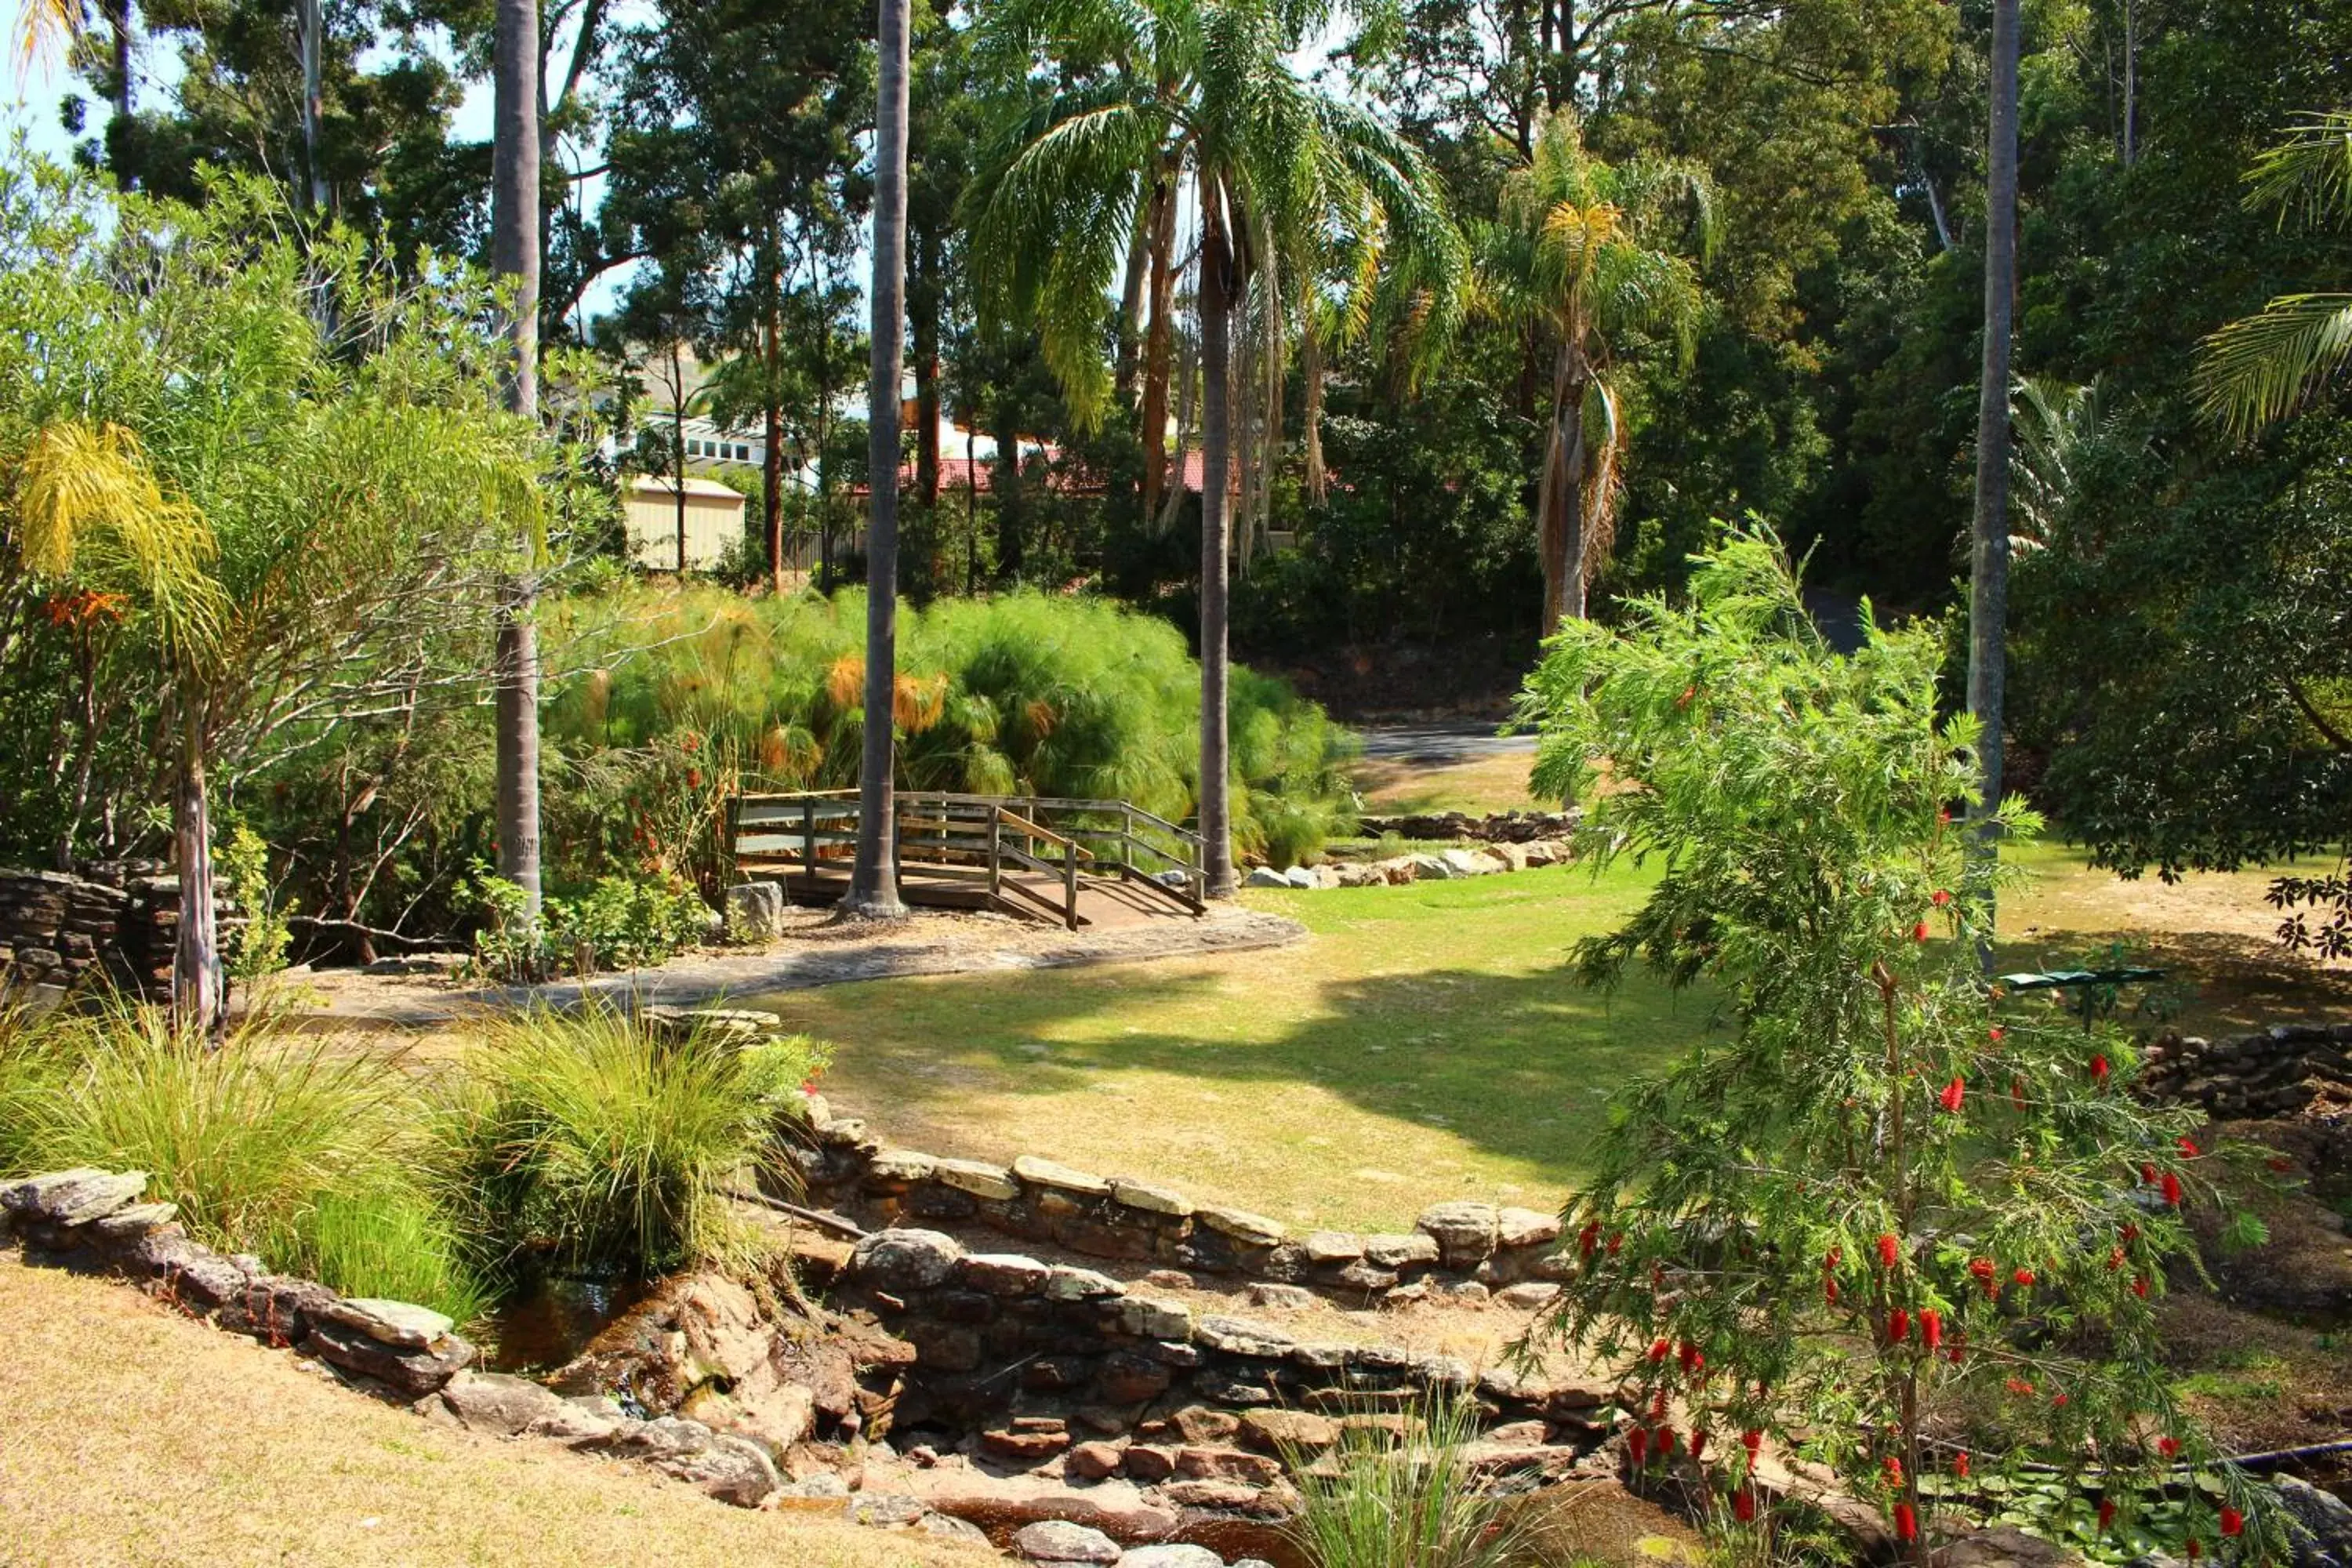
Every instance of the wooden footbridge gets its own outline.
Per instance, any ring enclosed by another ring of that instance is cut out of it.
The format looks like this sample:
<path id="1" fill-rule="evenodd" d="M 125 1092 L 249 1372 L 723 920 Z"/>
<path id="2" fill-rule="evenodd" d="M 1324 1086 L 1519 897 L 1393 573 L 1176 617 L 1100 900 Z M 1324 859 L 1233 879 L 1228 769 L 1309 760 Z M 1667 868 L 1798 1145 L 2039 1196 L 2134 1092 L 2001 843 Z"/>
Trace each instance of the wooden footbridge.
<path id="1" fill-rule="evenodd" d="M 1071 931 L 1204 914 L 1203 843 L 1197 834 L 1125 802 L 900 791 L 896 795 L 896 863 L 900 896 L 909 905 L 992 910 L 1064 923 Z M 781 795 L 741 795 L 730 802 L 729 822 L 733 858 L 744 875 L 779 881 L 794 902 L 837 902 L 849 889 L 861 805 L 855 790 Z"/>

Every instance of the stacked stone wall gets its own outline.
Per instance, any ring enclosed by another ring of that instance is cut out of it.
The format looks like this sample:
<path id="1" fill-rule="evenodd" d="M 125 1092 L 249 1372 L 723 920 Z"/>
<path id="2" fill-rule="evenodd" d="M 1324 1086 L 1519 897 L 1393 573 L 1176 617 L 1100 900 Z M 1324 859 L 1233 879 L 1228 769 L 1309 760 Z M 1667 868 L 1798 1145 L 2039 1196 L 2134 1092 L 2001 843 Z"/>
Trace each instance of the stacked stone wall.
<path id="1" fill-rule="evenodd" d="M 102 979 L 138 994 L 160 996 L 168 993 L 170 964 L 177 930 L 177 879 L 106 866 L 90 868 L 88 875 L 0 868 L 0 990 L 54 994 Z"/>
<path id="2" fill-rule="evenodd" d="M 2216 1119 L 2256 1119 L 2311 1112 L 2339 1115 L 2352 1112 L 2352 1023 L 2330 1025 L 2282 1025 L 2259 1032 L 2217 1038 L 2169 1037 L 2148 1047 L 2143 1090 L 2157 1100 L 2196 1105 Z"/>

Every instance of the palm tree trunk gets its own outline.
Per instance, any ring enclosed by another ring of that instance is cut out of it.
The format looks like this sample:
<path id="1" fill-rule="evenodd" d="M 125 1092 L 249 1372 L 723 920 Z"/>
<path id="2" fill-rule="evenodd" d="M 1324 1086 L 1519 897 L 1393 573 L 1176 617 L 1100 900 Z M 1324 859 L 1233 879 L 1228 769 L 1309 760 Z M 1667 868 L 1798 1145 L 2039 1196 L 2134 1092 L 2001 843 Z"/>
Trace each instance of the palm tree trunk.
<path id="1" fill-rule="evenodd" d="M 515 293 L 509 329 L 515 351 L 508 399 L 515 413 L 536 419 L 540 253 L 539 15 L 537 0 L 498 0 L 494 48 L 493 271 L 514 279 Z M 538 762 L 538 668 L 530 579 L 519 573 L 501 590 L 496 637 L 496 713 L 498 849 L 499 873 L 524 891 L 529 917 L 537 918 L 541 894 Z"/>
<path id="2" fill-rule="evenodd" d="M 1138 211 L 1124 267 L 1116 360 L 1116 393 L 1123 405 L 1133 392 L 1139 363 L 1145 288 L 1159 223 L 1159 210 L 1162 198 L 1162 186 L 1155 180 L 1143 205 Z"/>
<path id="3" fill-rule="evenodd" d="M 1172 327 L 1173 279 L 1172 259 L 1177 205 L 1172 177 L 1163 174 L 1158 184 L 1149 263 L 1149 323 L 1144 356 L 1140 438 L 1143 446 L 1142 512 L 1148 524 L 1166 487 L 1167 434 Z"/>
<path id="4" fill-rule="evenodd" d="M 869 520 L 867 547 L 867 617 L 858 836 L 852 883 L 843 911 L 858 918 L 903 918 L 895 868 L 894 721 L 899 405 L 904 324 L 907 203 L 906 168 L 908 120 L 908 0 L 878 0 L 878 74 L 869 396 Z"/>
<path id="5" fill-rule="evenodd" d="M 938 275 L 938 237 L 910 236 L 910 244 L 917 261 L 916 274 L 921 288 L 909 291 L 918 425 L 916 470 L 919 501 L 928 513 L 936 513 L 940 491 L 940 289 Z M 936 540 L 940 533 L 934 523 L 931 536 Z"/>
<path id="6" fill-rule="evenodd" d="M 173 1016 L 182 1028 L 216 1037 L 225 1021 L 213 888 L 208 795 L 204 750 L 204 706 L 195 693 L 184 689 L 180 694 L 180 752 L 174 816 L 175 850 L 179 877 L 179 917 L 172 981 Z"/>
<path id="7" fill-rule="evenodd" d="M 771 591 L 780 595 L 784 588 L 784 540 L 782 510 L 781 343 L 782 256 L 775 223 L 772 219 L 766 281 L 768 285 L 764 326 L 763 423 L 762 480 L 762 531 L 768 557 Z"/>
<path id="8" fill-rule="evenodd" d="M 329 196 L 328 184 L 321 166 L 319 142 L 322 108 L 322 66 L 323 0 L 300 0 L 299 21 L 300 60 L 303 79 L 301 122 L 310 209 L 321 216 L 327 210 Z"/>
<path id="9" fill-rule="evenodd" d="M 1228 612 L 1230 456 L 1230 314 L 1237 282 L 1220 193 L 1213 179 L 1201 182 L 1203 231 L 1198 294 L 1202 360 L 1203 452 L 1201 616 L 1202 700 L 1198 826 L 1204 844 L 1205 896 L 1226 900 L 1236 891 L 1232 849 L 1228 717 Z"/>
<path id="10" fill-rule="evenodd" d="M 1544 580 L 1544 603 L 1539 632 L 1548 637 L 1567 619 L 1584 616 L 1582 482 L 1585 456 L 1582 437 L 1581 405 L 1587 385 L 1581 355 L 1571 342 L 1561 345 L 1556 363 L 1551 415 L 1538 497 L 1538 548 Z"/>
<path id="11" fill-rule="evenodd" d="M 2014 302 L 2015 224 L 2018 174 L 2019 0 L 1996 0 L 1992 30 L 1984 321 L 1971 565 L 1968 706 L 1981 727 L 1979 746 L 1981 794 L 1970 842 L 1975 865 L 1971 890 L 1988 931 L 1994 912 L 1990 870 L 1999 849 L 1994 815 L 2000 805 L 2002 784 L 2006 606 L 2009 531 L 2011 347 Z M 1989 942 L 1980 956 L 1990 964 Z"/>
<path id="12" fill-rule="evenodd" d="M 1304 462 L 1303 486 L 1306 498 L 1310 504 L 1319 506 L 1327 500 L 1327 476 L 1320 436 L 1325 372 L 1321 338 L 1310 310 L 1306 320 L 1302 345 Z"/>

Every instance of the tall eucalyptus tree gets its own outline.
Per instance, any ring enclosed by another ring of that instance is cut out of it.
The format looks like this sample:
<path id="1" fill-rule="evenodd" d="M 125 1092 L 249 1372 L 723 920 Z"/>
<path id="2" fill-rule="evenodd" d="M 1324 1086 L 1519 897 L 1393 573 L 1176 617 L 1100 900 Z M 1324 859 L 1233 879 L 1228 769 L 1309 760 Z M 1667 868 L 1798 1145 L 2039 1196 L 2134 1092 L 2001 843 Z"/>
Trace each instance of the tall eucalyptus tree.
<path id="1" fill-rule="evenodd" d="M 1103 348 L 1129 245 L 1171 241 L 1179 207 L 1197 215 L 1196 300 L 1202 356 L 1202 720 L 1197 825 L 1205 842 L 1207 892 L 1222 899 L 1235 890 L 1231 837 L 1227 603 L 1231 554 L 1233 324 L 1256 289 L 1265 290 L 1267 353 L 1282 353 L 1281 310 L 1294 273 L 1317 266 L 1336 229 L 1386 262 L 1381 288 L 1414 298 L 1424 341 L 1442 341 L 1458 312 L 1467 249 L 1419 152 L 1360 107 L 1327 96 L 1297 72 L 1292 58 L 1332 17 L 1328 0 L 1009 0 L 983 16 L 978 59 L 997 88 L 995 131 L 966 197 L 983 310 L 1000 320 L 1034 322 L 1045 356 L 1079 421 L 1097 418 L 1115 384 Z M 1147 343 L 1163 342 L 1170 253 L 1164 247 L 1143 272 L 1155 316 Z M 1163 440 L 1147 389 L 1145 445 L 1156 456 Z"/>
<path id="2" fill-rule="evenodd" d="M 508 330 L 513 359 L 509 384 L 509 408 L 526 420 L 537 418 L 541 222 L 540 22 L 538 0 L 498 0 L 494 45 L 492 225 L 493 274 L 512 280 Z M 511 579 L 498 613 L 495 677 L 496 786 L 499 871 L 525 893 L 528 909 L 535 917 L 541 901 L 538 703 L 539 665 L 529 575 L 525 572 Z"/>

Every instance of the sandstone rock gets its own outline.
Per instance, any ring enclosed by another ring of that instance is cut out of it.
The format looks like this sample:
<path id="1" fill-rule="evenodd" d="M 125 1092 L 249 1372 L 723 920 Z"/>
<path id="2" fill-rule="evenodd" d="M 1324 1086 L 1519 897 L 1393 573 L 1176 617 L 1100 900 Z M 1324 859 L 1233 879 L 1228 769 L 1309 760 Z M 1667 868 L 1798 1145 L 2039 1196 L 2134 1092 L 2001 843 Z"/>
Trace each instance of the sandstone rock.
<path id="1" fill-rule="evenodd" d="M 939 1512 L 929 1512 L 919 1519 L 913 1528 L 918 1531 L 940 1539 L 968 1543 L 985 1548 L 989 1543 L 986 1532 L 976 1525 L 950 1514 Z"/>
<path id="2" fill-rule="evenodd" d="M 1281 1243 L 1286 1229 L 1280 1222 L 1244 1211 L 1218 1207 L 1203 1207 L 1197 1212 L 1197 1221 L 1213 1230 L 1251 1246 L 1271 1247 Z"/>
<path id="3" fill-rule="evenodd" d="M 1097 1373 L 1097 1384 L 1102 1398 L 1114 1405 L 1139 1404 L 1166 1391 L 1172 1378 L 1169 1368 L 1157 1359 L 1120 1350 L 1104 1357 Z"/>
<path id="4" fill-rule="evenodd" d="M 1505 872 L 1516 872 L 1527 869 L 1530 863 L 1528 847 L 1524 845 L 1510 843 L 1499 843 L 1490 846 L 1488 852 L 1500 865 Z"/>
<path id="5" fill-rule="evenodd" d="M 1943 1544 L 1935 1554 L 1940 1568 L 2077 1568 L 2084 1559 L 2061 1547 L 2012 1527 L 2004 1526 L 1979 1531 Z"/>
<path id="6" fill-rule="evenodd" d="M 158 1292 L 198 1310 L 210 1310 L 232 1300 L 247 1288 L 250 1276 L 236 1264 L 172 1228 L 152 1232 L 135 1242 L 122 1257 L 129 1270 L 156 1278 Z"/>
<path id="7" fill-rule="evenodd" d="M 1286 873 L 1267 867 L 1260 867 L 1250 869 L 1241 884 L 1247 889 L 1287 889 L 1294 885 Z"/>
<path id="8" fill-rule="evenodd" d="M 1092 1270 L 1065 1266 L 1054 1266 L 1045 1285 L 1045 1294 L 1051 1300 L 1065 1302 L 1119 1297 L 1125 1293 L 1125 1288 L 1109 1277 Z"/>
<path id="9" fill-rule="evenodd" d="M 2285 1515 L 2294 1568 L 2352 1568 L 2352 1504 L 2294 1477 L 2280 1477 L 2275 1483 L 2282 1513 Z"/>
<path id="10" fill-rule="evenodd" d="M 1172 1268 L 1155 1268 L 1144 1274 L 1140 1282 L 1155 1289 L 1190 1290 L 1195 1288 L 1197 1282 L 1192 1275 L 1183 1270 Z"/>
<path id="11" fill-rule="evenodd" d="M 1104 1197 L 1109 1194 L 1110 1184 L 1103 1178 L 1076 1170 L 1053 1161 L 1034 1156 L 1023 1155 L 1013 1162 L 1013 1172 L 1021 1181 L 1034 1185 L 1090 1197 Z"/>
<path id="12" fill-rule="evenodd" d="M 380 1344 L 405 1350 L 425 1350 L 449 1337 L 456 1325 L 446 1315 L 417 1305 L 388 1300 L 358 1298 L 331 1301 L 318 1309 L 321 1321 L 348 1329 Z"/>
<path id="13" fill-rule="evenodd" d="M 1547 1244 L 1559 1239 L 1562 1228 L 1558 1215 L 1517 1207 L 1506 1207 L 1497 1211 L 1497 1241 L 1505 1248 L 1516 1248 Z"/>
<path id="14" fill-rule="evenodd" d="M 772 881 L 755 881 L 726 889 L 725 898 L 726 933 L 730 941 L 741 944 L 764 945 L 782 937 L 785 902 L 781 884 Z"/>
<path id="15" fill-rule="evenodd" d="M 848 1516 L 853 1522 L 871 1528 L 892 1529 L 914 1525 L 930 1511 L 927 1503 L 919 1498 L 903 1496 L 866 1494 L 856 1497 L 849 1502 Z"/>
<path id="16" fill-rule="evenodd" d="M 546 1423 L 546 1435 L 555 1435 L 555 1429 L 584 1421 L 584 1413 L 551 1390 L 527 1378 L 467 1371 L 454 1375 L 435 1395 L 443 1409 L 467 1429 L 508 1436 L 522 1435 Z"/>
<path id="17" fill-rule="evenodd" d="M 1158 1340 L 1183 1341 L 1190 1337 L 1193 1322 L 1189 1308 L 1181 1303 L 1129 1295 L 1120 1302 L 1118 1320 L 1120 1331 L 1139 1337 Z"/>
<path id="18" fill-rule="evenodd" d="M 1475 1265 L 1495 1251 L 1498 1237 L 1498 1212 L 1493 1205 L 1472 1202 L 1451 1202 L 1432 1206 L 1416 1220 L 1416 1227 L 1437 1241 L 1443 1260 L 1450 1267 L 1462 1268 Z"/>
<path id="19" fill-rule="evenodd" d="M 117 1243 L 133 1240 L 174 1220 L 178 1212 L 176 1204 L 163 1202 L 134 1204 L 89 1223 L 93 1231 L 107 1241 Z"/>
<path id="20" fill-rule="evenodd" d="M 372 1378 L 411 1400 L 436 1392 L 474 1361 L 474 1347 L 454 1335 L 445 1336 L 427 1348 L 404 1348 L 382 1342 L 361 1331 L 340 1321 L 313 1322 L 302 1342 L 304 1350 L 332 1365 L 362 1377 Z"/>
<path id="21" fill-rule="evenodd" d="M 1475 1280 L 1449 1281 L 1438 1287 L 1437 1293 L 1448 1301 L 1457 1305 L 1484 1305 L 1492 1298 L 1488 1287 Z"/>
<path id="22" fill-rule="evenodd" d="M 1193 1214 L 1193 1206 L 1190 1200 L 1173 1189 L 1125 1177 L 1112 1177 L 1109 1183 L 1110 1194 L 1115 1201 L 1128 1207 L 1172 1217 L 1185 1217 Z"/>
<path id="23" fill-rule="evenodd" d="M 1540 1420 L 1528 1420 L 1496 1426 L 1484 1433 L 1483 1441 L 1504 1447 L 1523 1447 L 1542 1445 L 1548 1441 L 1549 1428 L 1547 1423 Z"/>
<path id="24" fill-rule="evenodd" d="M 929 1179 L 935 1173 L 938 1163 L 936 1157 L 919 1152 L 897 1149 L 886 1149 L 877 1152 L 868 1163 L 868 1173 L 871 1179 L 885 1184 L 909 1184 Z"/>
<path id="25" fill-rule="evenodd" d="M 1071 1445 L 1066 1430 L 1014 1430 L 996 1429 L 984 1432 L 980 1439 L 984 1449 L 1000 1457 L 1025 1464 L 1035 1464 L 1060 1453 Z"/>
<path id="26" fill-rule="evenodd" d="M 1419 1231 L 1408 1235 L 1386 1234 L 1365 1237 L 1361 1255 L 1370 1263 L 1383 1269 L 1399 1270 L 1409 1267 L 1432 1265 L 1440 1260 L 1441 1249 L 1435 1238 Z"/>
<path id="27" fill-rule="evenodd" d="M 248 1334 L 276 1347 L 298 1342 L 337 1300 L 334 1292 L 321 1284 L 289 1277 L 265 1275 L 249 1279 L 245 1288 L 222 1303 L 215 1322 L 226 1331 Z"/>
<path id="28" fill-rule="evenodd" d="M 1317 1454 L 1337 1442 L 1339 1429 L 1335 1420 L 1301 1410 L 1251 1410 L 1242 1416 L 1240 1436 L 1244 1443 L 1258 1451 L 1284 1457 L 1293 1453 Z"/>
<path id="29" fill-rule="evenodd" d="M 1118 1568 L 1225 1568 L 1223 1561 L 1216 1552 L 1205 1547 L 1186 1543 L 1161 1543 L 1129 1549 L 1118 1560 Z"/>
<path id="30" fill-rule="evenodd" d="M 1241 1419 L 1231 1413 L 1201 1405 L 1192 1405 L 1180 1410 L 1171 1418 L 1172 1425 L 1189 1445 L 1204 1446 L 1222 1444 L 1236 1436 L 1241 1427 Z"/>
<path id="31" fill-rule="evenodd" d="M 1559 1295 L 1560 1287 L 1555 1283 L 1526 1282 L 1507 1287 L 1496 1293 L 1496 1300 L 1503 1305 L 1517 1310 L 1535 1310 L 1549 1306 Z"/>
<path id="32" fill-rule="evenodd" d="M 0 1206 L 25 1219 L 59 1225 L 85 1224 L 108 1216 L 138 1202 L 149 1177 L 142 1172 L 112 1173 L 92 1168 L 77 1168 L 34 1176 L 0 1189 Z"/>
<path id="33" fill-rule="evenodd" d="M 1116 1564 L 1121 1554 L 1120 1548 L 1100 1531 L 1060 1521 L 1046 1521 L 1025 1525 L 1013 1536 L 1013 1548 L 1020 1556 L 1030 1563 L 1105 1564 Z"/>
<path id="34" fill-rule="evenodd" d="M 1345 1288 L 1374 1295 L 1392 1289 L 1400 1283 L 1400 1276 L 1394 1271 L 1377 1268 L 1366 1261 L 1359 1260 L 1339 1270 L 1334 1278 L 1336 1283 Z"/>
<path id="35" fill-rule="evenodd" d="M 1024 1256 L 1009 1254 L 969 1254 L 957 1264 L 958 1279 L 973 1289 L 995 1297 L 1017 1297 L 1039 1291 L 1046 1285 L 1052 1272 L 1048 1266 Z"/>
<path id="36" fill-rule="evenodd" d="M 980 1198 L 999 1201 L 1009 1201 L 1020 1196 L 1020 1189 L 1007 1169 L 980 1162 L 953 1159 L 940 1159 L 935 1162 L 932 1178 L 950 1187 Z"/>
<path id="37" fill-rule="evenodd" d="M 1149 1484 L 1164 1480 L 1173 1473 L 1177 1449 L 1171 1447 L 1150 1444 L 1136 1444 L 1128 1448 L 1123 1456 L 1122 1468 L 1127 1476 L 1137 1481 Z"/>
<path id="38" fill-rule="evenodd" d="M 1248 1510 L 1258 1500 L 1259 1489 L 1246 1483 L 1217 1479 L 1177 1479 L 1165 1484 L 1161 1493 L 1168 1500 L 1182 1507 L 1231 1511 Z"/>
<path id="39" fill-rule="evenodd" d="M 1324 1230 L 1309 1233 L 1302 1242 L 1307 1259 L 1314 1264 L 1334 1264 L 1350 1262 L 1365 1256 L 1364 1238 L 1353 1234 Z"/>
<path id="40" fill-rule="evenodd" d="M 1065 1462 L 1065 1474 L 1082 1479 L 1101 1479 L 1119 1472 L 1125 1457 L 1125 1447 L 1118 1443 L 1104 1441 L 1089 1441 L 1077 1444 L 1070 1449 Z"/>
<path id="41" fill-rule="evenodd" d="M 646 1463 L 714 1497 L 740 1507 L 756 1507 L 782 1484 L 769 1456 L 750 1439 L 715 1433 L 695 1421 L 666 1416 L 648 1422 L 627 1424 L 594 1445 L 600 1451 Z"/>
<path id="42" fill-rule="evenodd" d="M 1450 861 L 1440 856 L 1426 854 L 1417 854 L 1403 858 L 1412 880 L 1447 880 L 1459 879 L 1465 873 L 1455 868 Z"/>
<path id="43" fill-rule="evenodd" d="M 1194 1329 L 1194 1339 L 1207 1348 L 1229 1354 L 1263 1359 L 1282 1359 L 1296 1342 L 1294 1337 L 1275 1327 L 1249 1320 L 1219 1315 L 1205 1315 L 1199 1319 Z"/>
<path id="44" fill-rule="evenodd" d="M 912 1228 L 891 1228 L 871 1234 L 859 1242 L 852 1257 L 852 1269 L 860 1283 L 898 1295 L 936 1287 L 947 1281 L 965 1252 L 954 1239 L 939 1232 Z"/>
<path id="45" fill-rule="evenodd" d="M 903 1331 L 907 1339 L 914 1345 L 919 1365 L 943 1372 L 971 1372 L 979 1366 L 982 1346 L 979 1333 L 971 1327 L 915 1322 Z"/>
<path id="46" fill-rule="evenodd" d="M 1292 1310 L 1308 1310 L 1316 1304 L 1317 1299 L 1312 1292 L 1301 1287 L 1265 1282 L 1254 1282 L 1245 1288 L 1244 1298 L 1251 1306 Z"/>

